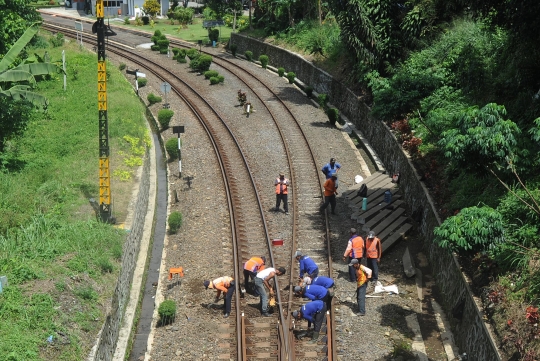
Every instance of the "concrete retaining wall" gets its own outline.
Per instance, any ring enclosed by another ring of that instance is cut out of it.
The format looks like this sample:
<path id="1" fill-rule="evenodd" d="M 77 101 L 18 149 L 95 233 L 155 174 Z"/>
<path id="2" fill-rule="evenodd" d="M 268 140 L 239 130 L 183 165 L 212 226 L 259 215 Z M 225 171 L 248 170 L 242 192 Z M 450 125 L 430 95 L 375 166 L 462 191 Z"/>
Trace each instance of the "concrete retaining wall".
<path id="1" fill-rule="evenodd" d="M 243 54 L 248 50 L 253 52 L 253 58 L 258 59 L 259 55 L 266 54 L 269 58 L 269 65 L 286 68 L 286 72 L 293 71 L 297 78 L 314 89 L 318 93 L 324 93 L 328 95 L 332 104 L 340 110 L 364 135 L 377 153 L 389 173 L 400 172 L 399 186 L 410 214 L 418 215 L 417 220 L 420 225 L 420 231 L 424 237 L 424 246 L 427 251 L 431 266 L 443 298 L 442 305 L 449 316 L 458 305 L 463 305 L 461 319 L 450 317 L 455 340 L 461 352 L 466 352 L 471 360 L 501 360 L 490 332 L 483 321 L 483 317 L 479 304 L 474 297 L 454 255 L 432 243 L 434 227 L 440 225 L 441 221 L 428 192 L 410 161 L 387 126 L 382 122 L 369 116 L 369 108 L 351 91 L 342 84 L 333 79 L 329 74 L 317 68 L 300 56 L 291 52 L 254 39 L 233 33 L 230 42 L 238 45 L 237 54 Z"/>
<path id="2" fill-rule="evenodd" d="M 149 199 L 150 179 L 150 156 L 147 150 L 145 158 L 139 186 L 139 191 L 137 197 L 131 229 L 123 248 L 121 271 L 115 290 L 111 304 L 111 310 L 104 324 L 96 351 L 94 360 L 109 361 L 113 358 L 126 305 L 129 299 L 131 282 L 139 253 L 140 244 L 143 234 Z"/>

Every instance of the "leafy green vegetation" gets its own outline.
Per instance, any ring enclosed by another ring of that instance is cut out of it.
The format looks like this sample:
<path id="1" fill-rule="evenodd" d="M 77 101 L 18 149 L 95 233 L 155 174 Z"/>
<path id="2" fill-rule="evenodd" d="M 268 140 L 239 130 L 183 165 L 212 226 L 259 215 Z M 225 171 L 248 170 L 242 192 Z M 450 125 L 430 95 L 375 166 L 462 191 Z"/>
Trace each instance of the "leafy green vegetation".
<path id="1" fill-rule="evenodd" d="M 181 227 L 183 218 L 181 213 L 174 211 L 169 216 L 168 220 L 170 233 L 176 233 L 179 228 Z"/>
<path id="2" fill-rule="evenodd" d="M 169 109 L 160 109 L 158 112 L 158 121 L 161 126 L 162 130 L 168 129 L 170 121 L 174 115 L 173 111 Z"/>
<path id="3" fill-rule="evenodd" d="M 165 144 L 165 148 L 169 157 L 170 161 L 178 158 L 178 139 L 174 138 L 171 138 L 167 140 Z"/>
<path id="4" fill-rule="evenodd" d="M 176 303 L 172 300 L 164 300 L 160 305 L 158 309 L 158 313 L 160 317 L 160 325 L 166 325 L 173 322 L 176 314 Z"/>

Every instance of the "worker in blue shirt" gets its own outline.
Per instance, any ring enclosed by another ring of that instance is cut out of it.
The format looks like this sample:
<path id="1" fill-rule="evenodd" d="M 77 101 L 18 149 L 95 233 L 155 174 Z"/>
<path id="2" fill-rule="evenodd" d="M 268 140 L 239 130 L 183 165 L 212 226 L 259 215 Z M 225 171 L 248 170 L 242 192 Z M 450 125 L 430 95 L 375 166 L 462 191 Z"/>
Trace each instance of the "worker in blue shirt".
<path id="1" fill-rule="evenodd" d="M 314 278 L 318 276 L 319 269 L 315 262 L 308 256 L 302 255 L 300 251 L 296 251 L 295 256 L 296 260 L 299 261 L 299 267 L 300 271 L 299 278 L 299 284 L 301 284 L 305 275 L 307 275 L 311 278 Z"/>
<path id="2" fill-rule="evenodd" d="M 320 300 L 326 303 L 327 309 L 331 309 L 331 301 L 334 294 L 333 292 L 326 289 L 325 287 L 316 285 L 310 285 L 305 287 L 299 286 L 294 286 L 294 294 L 299 297 L 309 298 L 311 300 Z"/>
<path id="3" fill-rule="evenodd" d="M 327 309 L 326 305 L 323 301 L 319 300 L 315 300 L 305 304 L 299 310 L 292 313 L 292 317 L 297 320 L 301 320 L 303 318 L 308 321 L 308 329 L 313 322 L 314 328 L 311 343 L 316 343 L 318 339 L 320 330 L 322 326 L 325 316 Z"/>
<path id="4" fill-rule="evenodd" d="M 330 162 L 323 166 L 321 170 L 327 179 L 331 178 L 332 174 L 336 173 L 340 170 L 341 166 L 338 162 L 337 164 L 336 161 L 334 157 L 330 158 Z M 338 187 L 337 180 L 336 183 L 336 188 Z"/>
<path id="5" fill-rule="evenodd" d="M 332 278 L 323 276 L 318 276 L 313 279 L 312 280 L 309 276 L 305 276 L 303 280 L 303 286 L 312 285 L 322 286 L 326 288 L 327 289 L 334 287 L 335 284 Z"/>

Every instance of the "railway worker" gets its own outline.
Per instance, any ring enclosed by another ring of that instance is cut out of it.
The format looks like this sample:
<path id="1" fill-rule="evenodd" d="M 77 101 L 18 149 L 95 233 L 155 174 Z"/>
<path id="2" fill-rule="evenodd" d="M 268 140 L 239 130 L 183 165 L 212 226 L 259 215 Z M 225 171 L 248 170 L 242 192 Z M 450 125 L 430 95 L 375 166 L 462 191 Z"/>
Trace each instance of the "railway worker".
<path id="1" fill-rule="evenodd" d="M 360 316 L 364 316 L 366 312 L 365 308 L 365 304 L 366 292 L 368 281 L 371 277 L 372 273 L 372 270 L 365 266 L 361 265 L 358 259 L 352 259 L 349 265 L 354 267 L 356 271 L 357 281 L 357 289 L 356 293 L 357 295 L 358 313 Z"/>
<path id="2" fill-rule="evenodd" d="M 258 257 L 253 257 L 244 263 L 244 268 L 243 272 L 244 278 L 244 289 L 247 290 L 249 289 L 249 279 L 254 280 L 254 279 L 259 271 L 264 269 L 266 260 L 265 256 Z"/>
<path id="3" fill-rule="evenodd" d="M 225 318 L 229 317 L 231 310 L 231 302 L 235 289 L 235 283 L 233 278 L 228 276 L 222 276 L 224 277 L 217 278 L 212 281 L 206 279 L 203 283 L 206 289 L 210 288 L 216 290 L 216 297 L 214 303 L 218 302 L 222 292 L 224 293 L 224 316 Z"/>
<path id="4" fill-rule="evenodd" d="M 376 238 L 374 231 L 370 231 L 367 237 L 366 242 L 366 251 L 367 267 L 372 269 L 372 276 L 371 280 L 375 285 L 378 280 L 378 264 L 380 260 L 382 253 L 382 248 L 380 240 L 377 236 Z"/>
<path id="5" fill-rule="evenodd" d="M 268 282 L 275 276 L 285 275 L 286 271 L 282 266 L 277 269 L 270 267 L 262 270 L 258 272 L 255 278 L 255 287 L 260 296 L 261 308 L 262 316 L 266 317 L 270 317 L 270 314 L 268 312 L 268 297 L 266 293 L 265 287 L 269 289 L 270 297 L 274 295 L 273 285 L 272 287 Z"/>
<path id="6" fill-rule="evenodd" d="M 335 215 L 336 200 L 336 196 L 338 193 L 336 183 L 337 185 L 337 174 L 333 173 L 330 178 L 325 181 L 324 186 L 324 193 L 325 201 L 323 205 L 319 209 L 320 213 L 321 212 L 326 209 L 329 204 L 331 205 L 331 213 Z"/>
<path id="7" fill-rule="evenodd" d="M 321 170 L 323 174 L 325 174 L 326 179 L 332 178 L 331 177 L 332 173 L 336 173 L 340 170 L 341 166 L 338 162 L 337 164 L 336 161 L 334 157 L 332 157 L 329 162 L 325 165 L 323 166 Z M 338 183 L 336 180 L 336 188 L 338 188 Z"/>
<path id="8" fill-rule="evenodd" d="M 312 285 L 316 285 L 325 287 L 327 289 L 333 288 L 335 284 L 332 278 L 323 276 L 318 276 L 313 279 L 312 280 L 309 276 L 305 276 L 303 280 L 303 282 L 302 286 Z"/>
<path id="9" fill-rule="evenodd" d="M 299 284 L 301 284 L 305 275 L 313 279 L 318 276 L 319 270 L 318 266 L 316 264 L 310 257 L 306 255 L 302 255 L 300 251 L 296 251 L 295 256 L 296 259 L 299 263 L 299 268 L 300 272 L 299 277 Z"/>
<path id="10" fill-rule="evenodd" d="M 332 299 L 334 295 L 333 291 L 331 291 L 326 288 L 322 286 L 314 285 L 309 285 L 307 286 L 295 286 L 293 291 L 296 296 L 310 299 L 311 300 L 320 300 L 326 303 L 327 309 L 330 309 Z"/>
<path id="11" fill-rule="evenodd" d="M 285 176 L 283 172 L 280 172 L 274 183 L 275 187 L 276 199 L 276 205 L 274 211 L 278 212 L 282 200 L 284 204 L 284 210 L 285 214 L 288 214 L 288 194 L 289 180 Z"/>
<path id="12" fill-rule="evenodd" d="M 365 242 L 363 238 L 358 235 L 355 228 L 351 228 L 350 232 L 350 236 L 347 247 L 344 253 L 343 257 L 343 261 L 347 261 L 350 264 L 353 259 L 357 259 L 360 263 L 362 258 L 364 257 Z M 356 281 L 356 272 L 354 268 L 349 265 L 349 277 L 351 283 Z"/>
<path id="13" fill-rule="evenodd" d="M 326 305 L 323 301 L 319 300 L 314 300 L 304 305 L 297 311 L 292 312 L 292 317 L 297 320 L 301 320 L 303 318 L 308 321 L 308 328 L 310 328 L 312 322 L 314 325 L 314 329 L 312 337 L 311 343 L 316 343 L 318 339 L 320 330 L 322 326 L 325 316 L 327 309 Z"/>

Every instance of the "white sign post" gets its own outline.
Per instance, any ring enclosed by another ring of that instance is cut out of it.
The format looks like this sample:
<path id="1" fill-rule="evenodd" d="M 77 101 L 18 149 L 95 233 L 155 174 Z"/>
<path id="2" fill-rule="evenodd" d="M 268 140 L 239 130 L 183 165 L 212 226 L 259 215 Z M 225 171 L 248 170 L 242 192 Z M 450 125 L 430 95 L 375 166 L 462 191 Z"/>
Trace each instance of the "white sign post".
<path id="1" fill-rule="evenodd" d="M 84 23 L 75 21 L 75 28 L 77 32 L 76 35 L 77 36 L 76 41 L 79 42 L 79 31 L 80 33 L 80 45 L 83 45 L 83 24 Z"/>
<path id="2" fill-rule="evenodd" d="M 167 101 L 167 93 L 170 92 L 171 88 L 171 86 L 169 83 L 165 82 L 161 84 L 161 91 L 164 93 L 165 97 L 165 104 L 162 106 L 167 109 L 169 108 L 169 105 Z"/>
<path id="3" fill-rule="evenodd" d="M 65 92 L 67 88 L 66 77 L 66 69 L 65 54 L 65 50 L 63 50 L 62 53 L 62 59 L 64 75 L 63 78 L 64 90 Z"/>

